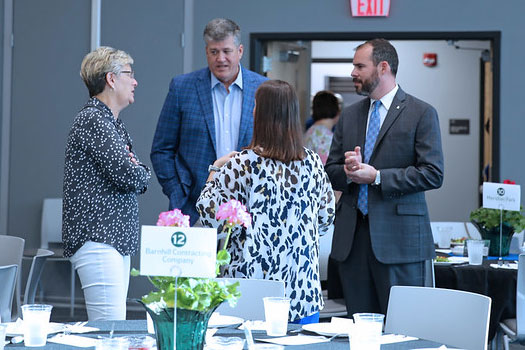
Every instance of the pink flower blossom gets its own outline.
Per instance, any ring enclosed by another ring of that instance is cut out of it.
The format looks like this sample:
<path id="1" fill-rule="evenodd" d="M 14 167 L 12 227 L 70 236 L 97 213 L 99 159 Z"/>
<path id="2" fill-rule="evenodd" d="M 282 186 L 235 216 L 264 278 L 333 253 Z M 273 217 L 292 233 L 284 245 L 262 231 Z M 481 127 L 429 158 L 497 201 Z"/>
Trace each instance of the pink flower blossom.
<path id="1" fill-rule="evenodd" d="M 230 227 L 237 225 L 242 225 L 248 228 L 251 224 L 251 215 L 247 211 L 246 207 L 240 202 L 233 199 L 229 201 L 220 205 L 216 215 L 216 218 L 220 220 L 227 220 Z"/>
<path id="2" fill-rule="evenodd" d="M 185 215 L 178 209 L 173 209 L 173 210 L 160 213 L 159 218 L 156 225 L 159 226 L 167 226 L 186 227 L 190 227 L 190 219 L 189 215 Z"/>

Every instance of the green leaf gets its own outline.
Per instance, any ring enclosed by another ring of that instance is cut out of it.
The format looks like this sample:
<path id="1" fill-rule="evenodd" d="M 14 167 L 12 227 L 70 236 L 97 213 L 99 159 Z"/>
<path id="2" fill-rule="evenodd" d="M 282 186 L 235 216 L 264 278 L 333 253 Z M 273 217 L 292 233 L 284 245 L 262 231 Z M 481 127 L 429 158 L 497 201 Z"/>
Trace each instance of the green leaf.
<path id="1" fill-rule="evenodd" d="M 520 205 L 520 211 L 513 211 L 503 210 L 503 213 L 500 213 L 500 210 L 496 209 L 483 208 L 479 208 L 475 210 L 470 213 L 470 220 L 475 221 L 479 223 L 487 229 L 490 229 L 499 226 L 500 222 L 500 215 L 503 222 L 506 223 L 513 228 L 515 232 L 520 232 L 525 229 L 525 218 L 522 214 L 523 207 Z"/>
<path id="2" fill-rule="evenodd" d="M 220 250 L 217 254 L 217 265 L 221 266 L 229 264 L 231 261 L 231 256 L 229 252 L 223 249 L 224 250 Z"/>

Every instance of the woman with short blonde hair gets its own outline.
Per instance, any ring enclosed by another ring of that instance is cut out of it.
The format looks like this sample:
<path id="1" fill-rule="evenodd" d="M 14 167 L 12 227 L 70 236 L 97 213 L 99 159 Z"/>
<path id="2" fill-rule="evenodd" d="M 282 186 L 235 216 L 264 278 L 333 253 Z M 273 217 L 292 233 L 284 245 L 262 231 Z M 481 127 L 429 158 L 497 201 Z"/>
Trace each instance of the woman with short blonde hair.
<path id="1" fill-rule="evenodd" d="M 122 320 L 126 318 L 126 302 L 129 280 L 130 256 L 137 253 L 139 229 L 137 195 L 145 193 L 151 173 L 148 167 L 141 163 L 135 154 L 130 136 L 119 116 L 121 111 L 134 101 L 134 91 L 138 84 L 131 66 L 133 59 L 123 51 L 108 47 L 101 47 L 86 55 L 82 63 L 80 74 L 89 92 L 90 99 L 77 115 L 68 137 L 65 158 L 63 193 L 63 232 L 64 256 L 69 257 L 81 280 L 89 320 Z"/>

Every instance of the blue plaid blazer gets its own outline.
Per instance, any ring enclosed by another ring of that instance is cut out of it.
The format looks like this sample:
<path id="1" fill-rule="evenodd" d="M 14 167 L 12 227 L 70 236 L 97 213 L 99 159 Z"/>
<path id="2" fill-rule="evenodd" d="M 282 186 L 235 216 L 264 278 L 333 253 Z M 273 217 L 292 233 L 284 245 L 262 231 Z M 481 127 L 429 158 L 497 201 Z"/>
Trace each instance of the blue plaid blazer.
<path id="1" fill-rule="evenodd" d="M 208 166 L 216 160 L 216 141 L 211 88 L 211 73 L 208 67 L 200 70 L 173 78 L 159 118 L 151 150 L 151 159 L 154 170 L 164 193 L 169 197 L 169 209 L 178 208 L 185 214 L 190 215 L 192 224 L 199 218 L 195 206 L 196 202 L 208 176 Z M 243 97 L 241 121 L 237 151 L 251 143 L 253 129 L 253 113 L 255 92 L 258 87 L 266 78 L 241 67 L 243 78 Z"/>

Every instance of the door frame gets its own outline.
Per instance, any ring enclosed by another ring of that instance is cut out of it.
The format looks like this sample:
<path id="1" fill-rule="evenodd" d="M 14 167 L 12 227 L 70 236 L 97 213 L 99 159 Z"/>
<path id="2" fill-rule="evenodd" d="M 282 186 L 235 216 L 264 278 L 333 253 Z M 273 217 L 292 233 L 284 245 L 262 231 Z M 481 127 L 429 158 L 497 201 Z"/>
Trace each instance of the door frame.
<path id="1" fill-rule="evenodd" d="M 292 41 L 296 40 L 323 41 L 364 41 L 374 38 L 384 38 L 388 40 L 485 40 L 491 41 L 493 81 L 492 98 L 493 103 L 492 110 L 492 177 L 491 181 L 496 182 L 500 182 L 500 66 L 501 44 L 501 31 L 469 31 L 467 32 L 293 32 L 287 33 L 283 32 L 269 33 L 250 33 L 250 70 L 261 73 L 262 69 L 261 59 L 263 55 L 264 44 L 268 41 Z M 480 156 L 484 151 L 482 128 L 480 128 Z M 481 173 L 484 162 L 480 162 L 479 179 L 481 179 Z M 482 115 L 480 115 L 481 122 L 483 122 Z M 483 109 L 479 112 L 483 114 Z"/>

